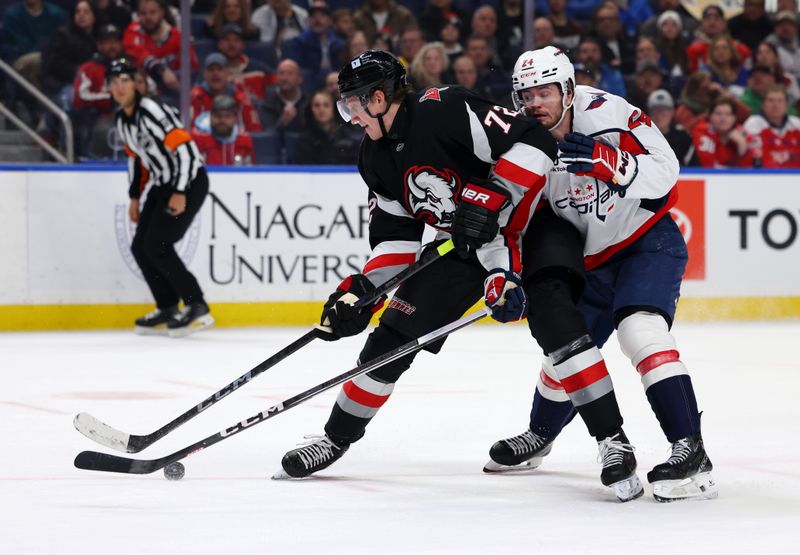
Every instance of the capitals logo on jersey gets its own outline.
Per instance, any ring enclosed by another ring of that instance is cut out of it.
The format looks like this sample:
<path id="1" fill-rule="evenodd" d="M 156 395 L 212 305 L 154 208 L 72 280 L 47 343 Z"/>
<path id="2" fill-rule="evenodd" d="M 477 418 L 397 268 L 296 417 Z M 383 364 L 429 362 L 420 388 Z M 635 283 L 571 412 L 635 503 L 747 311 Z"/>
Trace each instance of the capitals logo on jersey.
<path id="1" fill-rule="evenodd" d="M 585 111 L 587 111 L 598 108 L 604 104 L 607 100 L 604 93 L 597 93 L 592 95 L 592 99 L 588 106 L 586 107 Z"/>
<path id="2" fill-rule="evenodd" d="M 441 92 L 448 89 L 450 87 L 444 87 L 438 88 L 434 87 L 426 90 L 426 91 L 419 99 L 419 104 L 427 100 L 432 100 L 436 101 L 441 102 Z"/>
<path id="3" fill-rule="evenodd" d="M 405 173 L 405 199 L 409 209 L 415 218 L 439 229 L 449 230 L 452 225 L 456 206 L 455 200 L 461 189 L 461 182 L 456 173 L 449 169 L 438 170 L 428 166 L 412 166 Z"/>
<path id="4" fill-rule="evenodd" d="M 563 210 L 574 209 L 579 215 L 589 215 L 593 214 L 598 221 L 605 223 L 607 216 L 615 209 L 615 192 L 595 179 L 595 180 L 580 184 L 573 183 L 566 195 L 556 200 L 555 205 L 558 209 Z"/>

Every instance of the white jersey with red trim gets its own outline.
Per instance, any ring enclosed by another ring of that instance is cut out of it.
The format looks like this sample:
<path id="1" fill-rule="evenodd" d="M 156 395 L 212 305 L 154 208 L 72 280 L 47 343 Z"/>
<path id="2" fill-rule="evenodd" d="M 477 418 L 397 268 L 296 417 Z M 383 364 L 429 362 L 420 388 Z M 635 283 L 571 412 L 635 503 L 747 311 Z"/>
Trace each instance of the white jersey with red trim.
<path id="1" fill-rule="evenodd" d="M 499 214 L 500 233 L 476 252 L 478 259 L 487 270 L 500 269 L 519 272 L 521 268 L 520 244 L 522 236 L 542 194 L 548 174 L 556 157 L 556 143 L 548 131 L 535 120 L 510 111 L 457 86 L 443 86 L 409 95 L 401 105 L 386 136 L 376 141 L 364 138 L 359 155 L 359 170 L 370 191 L 370 221 L 369 236 L 372 252 L 363 272 L 375 284 L 382 283 L 416 260 L 426 223 L 439 231 L 437 238 L 449 237 L 456 209 L 461 200 L 461 191 L 467 183 L 502 191 L 509 201 L 501 203 Z"/>
<path id="2" fill-rule="evenodd" d="M 585 239 L 584 251 L 587 270 L 596 267 L 637 239 L 670 209 L 677 199 L 676 183 L 679 172 L 679 162 L 668 142 L 646 114 L 618 96 L 586 86 L 577 86 L 572 111 L 573 115 L 572 130 L 604 141 L 636 156 L 639 171 L 627 188 L 624 197 L 613 191 L 604 182 L 588 176 L 578 176 L 567 172 L 565 164 L 559 160 L 548 175 L 545 195 L 556 214 L 572 223 Z"/>

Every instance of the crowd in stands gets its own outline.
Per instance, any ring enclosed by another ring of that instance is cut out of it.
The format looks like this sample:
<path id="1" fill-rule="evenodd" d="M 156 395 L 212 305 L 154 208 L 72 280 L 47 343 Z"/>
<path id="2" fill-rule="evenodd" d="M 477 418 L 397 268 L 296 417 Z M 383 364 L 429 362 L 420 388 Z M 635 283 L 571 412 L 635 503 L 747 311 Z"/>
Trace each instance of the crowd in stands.
<path id="1" fill-rule="evenodd" d="M 408 66 L 410 81 L 418 89 L 457 83 L 510 109 L 511 69 L 522 51 L 553 44 L 566 51 L 575 65 L 577 83 L 617 94 L 646 111 L 674 147 L 682 165 L 712 167 L 800 167 L 800 86 L 800 38 L 797 0 L 771 0 L 769 13 L 763 0 L 742 0 L 735 16 L 724 12 L 720 2 L 685 2 L 669 0 L 536 0 L 532 45 L 523 44 L 523 0 L 194 0 L 191 13 L 191 129 L 209 164 L 355 164 L 361 131 L 344 124 L 337 111 L 337 68 L 370 47 L 392 50 Z M 140 66 L 139 90 L 178 106 L 180 86 L 180 14 L 177 0 L 0 0 L 3 10 L 0 56 L 73 118 L 78 156 L 83 159 L 111 158 L 119 148 L 110 130 L 114 107 L 105 83 L 105 67 L 122 54 Z M 24 91 L 6 79 L 1 93 L 4 100 L 55 144 L 64 140 L 59 120 L 45 113 Z"/>

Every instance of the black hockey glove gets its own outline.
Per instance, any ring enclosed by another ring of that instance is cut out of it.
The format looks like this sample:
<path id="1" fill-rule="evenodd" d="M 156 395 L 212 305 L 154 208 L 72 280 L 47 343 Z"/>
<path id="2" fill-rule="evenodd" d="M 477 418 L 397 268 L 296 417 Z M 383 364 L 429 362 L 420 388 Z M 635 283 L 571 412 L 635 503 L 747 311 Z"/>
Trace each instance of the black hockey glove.
<path id="1" fill-rule="evenodd" d="M 560 157 L 563 162 L 567 164 L 566 168 L 568 172 L 581 176 L 590 176 L 606 182 L 609 188 L 624 196 L 627 189 L 638 173 L 638 164 L 635 156 L 619 149 L 602 140 L 593 138 L 581 133 L 567 133 L 564 138 L 558 145 L 561 152 Z"/>
<path id="2" fill-rule="evenodd" d="M 321 317 L 321 322 L 317 327 L 323 340 L 334 341 L 341 338 L 359 334 L 367 328 L 374 313 L 381 308 L 385 299 L 385 295 L 372 303 L 357 308 L 355 304 L 358 299 L 375 291 L 376 287 L 362 274 L 354 274 L 342 281 L 324 305 Z"/>
<path id="3" fill-rule="evenodd" d="M 456 209 L 451 233 L 456 250 L 462 258 L 467 258 L 470 252 L 478 249 L 496 236 L 499 230 L 498 220 L 500 211 L 508 200 L 507 194 L 495 185 L 487 182 L 481 185 L 467 183 L 462 191 L 459 204 Z"/>
<path id="4" fill-rule="evenodd" d="M 490 272 L 484 283 L 484 297 L 486 305 L 492 309 L 492 316 L 495 320 L 505 323 L 522 319 L 526 317 L 528 300 L 520 279 L 517 274 L 500 269 L 496 269 Z"/>

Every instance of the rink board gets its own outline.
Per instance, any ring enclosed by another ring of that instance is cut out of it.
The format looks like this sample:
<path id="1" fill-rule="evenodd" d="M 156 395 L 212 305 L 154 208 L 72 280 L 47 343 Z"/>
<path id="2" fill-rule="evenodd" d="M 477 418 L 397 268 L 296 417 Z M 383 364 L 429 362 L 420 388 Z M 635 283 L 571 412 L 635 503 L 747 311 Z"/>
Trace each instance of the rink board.
<path id="1" fill-rule="evenodd" d="M 367 238 L 369 209 L 364 185 L 353 169 L 285 168 L 212 169 L 210 197 L 177 249 L 202 285 L 220 325 L 308 325 L 318 317 L 319 304 L 345 275 L 359 271 L 370 252 Z M 134 228 L 127 218 L 126 172 L 120 167 L 108 166 L 0 168 L 4 202 L 0 206 L 0 330 L 83 329 L 130 326 L 131 319 L 152 308 L 149 294 L 128 249 Z M 796 199 L 798 173 L 764 171 L 683 173 L 679 203 L 673 213 L 689 245 L 690 257 L 679 310 L 680 318 L 696 320 L 790 318 L 800 316 L 800 275 L 798 227 L 800 206 Z M 586 206 L 600 217 L 608 207 L 601 202 Z"/>

